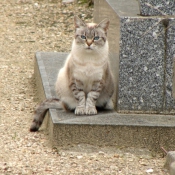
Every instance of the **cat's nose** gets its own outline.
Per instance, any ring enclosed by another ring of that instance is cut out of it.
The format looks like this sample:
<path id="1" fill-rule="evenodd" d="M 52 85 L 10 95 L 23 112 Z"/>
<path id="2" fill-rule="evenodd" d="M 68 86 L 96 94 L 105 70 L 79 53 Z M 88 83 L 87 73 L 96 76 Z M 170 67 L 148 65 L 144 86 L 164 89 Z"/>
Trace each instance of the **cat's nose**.
<path id="1" fill-rule="evenodd" d="M 86 42 L 89 47 L 91 45 L 93 41 L 89 39 L 87 39 Z"/>

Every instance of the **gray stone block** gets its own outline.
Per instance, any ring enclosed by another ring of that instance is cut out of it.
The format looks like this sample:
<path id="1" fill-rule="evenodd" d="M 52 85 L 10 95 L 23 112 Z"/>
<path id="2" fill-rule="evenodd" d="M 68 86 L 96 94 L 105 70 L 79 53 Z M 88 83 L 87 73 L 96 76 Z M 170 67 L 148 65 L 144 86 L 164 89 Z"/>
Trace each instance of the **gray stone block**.
<path id="1" fill-rule="evenodd" d="M 152 16 L 169 15 L 175 15 L 175 1 L 173 0 L 139 0 L 140 14 L 144 16 Z"/>
<path id="2" fill-rule="evenodd" d="M 166 69 L 165 76 L 166 74 L 165 81 L 165 104 L 164 111 L 167 113 L 175 113 L 175 76 L 174 78 L 175 70 L 175 50 L 175 18 L 170 18 L 172 19 L 167 19 L 166 34 Z"/>
<path id="3" fill-rule="evenodd" d="M 114 56 L 111 60 L 113 71 L 116 83 L 116 93 L 115 97 L 118 111 L 122 113 L 128 112 L 135 113 L 154 113 L 175 114 L 175 100 L 174 59 L 175 46 L 174 43 L 175 35 L 173 31 L 175 31 L 175 22 L 173 17 L 157 17 L 151 16 L 144 17 L 139 15 L 139 8 L 138 3 L 134 0 L 97 0 L 95 3 L 94 18 L 95 22 L 98 22 L 104 18 L 110 16 L 111 25 L 110 26 L 108 36 L 110 47 L 110 54 Z M 158 4 L 158 1 L 154 2 Z M 172 1 L 168 4 L 170 5 Z"/>
<path id="4" fill-rule="evenodd" d="M 138 18 L 134 18 L 127 17 L 121 18 L 120 25 L 120 47 L 119 80 L 118 103 L 118 111 L 130 111 L 149 113 L 159 113 L 163 111 L 164 89 L 164 69 L 165 63 L 164 64 L 165 49 L 165 35 L 164 30 L 164 26 L 161 19 L 147 18 L 148 19 Z"/>
<path id="5" fill-rule="evenodd" d="M 59 70 L 63 65 L 67 55 L 67 53 L 59 53 L 59 56 L 58 53 L 42 52 L 38 52 L 36 53 L 35 66 L 35 78 L 37 83 L 37 87 L 39 94 L 40 100 L 42 100 L 46 98 L 52 98 L 57 97 L 55 90 L 55 84 L 57 77 L 58 72 Z M 42 86 L 40 85 L 41 83 L 42 85 Z M 44 94 L 42 93 L 43 91 L 44 93 Z M 42 80 L 41 78 L 42 75 Z"/>
<path id="6" fill-rule="evenodd" d="M 120 146 L 131 147 L 145 147 L 153 151 L 160 152 L 160 145 L 164 145 L 165 149 L 175 149 L 175 136 L 174 134 L 175 130 L 174 126 L 175 120 L 174 116 L 153 115 L 127 114 L 120 114 L 115 111 L 99 111 L 98 115 L 88 116 L 77 116 L 72 112 L 66 112 L 62 110 L 50 109 L 49 108 L 49 112 L 44 121 L 45 125 L 41 127 L 46 127 L 49 131 L 49 137 L 52 144 L 57 146 L 74 144 L 83 143 L 95 145 L 108 145 L 122 147 Z M 67 55 L 66 53 L 48 53 L 40 52 L 36 54 L 35 65 L 35 74 L 37 87 L 38 92 L 40 96 L 40 100 L 48 98 L 56 97 L 54 86 L 59 69 L 61 68 L 64 62 Z"/>
<path id="7" fill-rule="evenodd" d="M 138 15 L 139 11 L 138 3 L 133 0 L 128 1 L 128 0 L 101 0 L 99 1 L 95 1 L 95 7 L 94 20 L 98 22 L 106 16 L 110 16 L 112 18 L 109 32 L 108 36 L 109 36 L 110 51 L 115 54 L 119 54 L 119 58 L 111 60 L 112 65 L 118 65 L 117 73 L 113 71 L 114 73 L 114 77 L 118 80 L 116 81 L 117 87 L 117 96 L 116 94 L 117 102 L 117 106 L 118 112 L 149 113 L 162 113 L 163 109 L 164 101 L 164 86 L 165 49 L 165 27 L 162 18 L 148 17 L 143 17 Z M 115 43 L 113 42 L 115 39 Z"/>
<path id="8" fill-rule="evenodd" d="M 110 51 L 110 55 L 111 67 L 114 75 L 114 79 L 116 87 L 115 86 L 116 90 L 115 92 L 113 101 L 117 104 L 118 94 L 118 89 L 119 69 L 119 53 L 120 45 L 119 47 L 120 31 L 120 16 L 125 15 L 125 14 L 131 17 L 136 17 L 136 13 L 137 15 L 139 13 L 139 9 L 138 4 L 136 1 L 132 0 L 95 0 L 94 3 L 94 22 L 98 23 L 105 18 L 109 17 L 110 23 L 108 34 L 109 47 Z"/>

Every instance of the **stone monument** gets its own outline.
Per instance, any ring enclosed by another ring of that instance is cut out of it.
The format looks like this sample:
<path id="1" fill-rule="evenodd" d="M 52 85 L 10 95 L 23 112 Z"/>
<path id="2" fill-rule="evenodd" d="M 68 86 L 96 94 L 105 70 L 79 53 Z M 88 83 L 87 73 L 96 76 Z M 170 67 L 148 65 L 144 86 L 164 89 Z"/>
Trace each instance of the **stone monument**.
<path id="1" fill-rule="evenodd" d="M 175 14 L 175 2 L 171 0 L 139 0 L 139 5 L 137 0 L 128 1 L 130 0 L 100 0 L 95 1 L 96 7 L 100 7 L 97 11 L 95 10 L 94 18 L 97 22 L 106 16 L 110 16 L 111 26 L 109 34 L 109 41 L 112 55 L 120 54 L 118 58 L 112 59 L 112 65 L 118 65 L 118 73 L 115 72 L 116 83 L 117 85 L 116 104 L 117 112 L 122 113 L 136 113 L 159 114 L 175 114 L 175 107 L 174 92 L 175 84 L 173 74 L 174 65 L 175 39 L 175 16 L 171 16 Z M 113 13 L 108 9 L 109 4 L 113 9 Z M 120 30 L 119 34 L 116 33 Z M 99 13 L 101 11 L 104 13 Z"/>

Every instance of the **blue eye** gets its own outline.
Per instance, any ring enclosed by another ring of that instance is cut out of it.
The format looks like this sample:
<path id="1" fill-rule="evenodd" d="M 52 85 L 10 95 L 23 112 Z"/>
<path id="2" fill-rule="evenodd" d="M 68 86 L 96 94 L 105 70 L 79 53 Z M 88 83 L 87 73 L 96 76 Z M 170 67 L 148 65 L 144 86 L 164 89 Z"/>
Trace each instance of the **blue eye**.
<path id="1" fill-rule="evenodd" d="M 94 37 L 94 40 L 99 40 L 99 38 L 101 37 L 98 36 Z"/>
<path id="2" fill-rule="evenodd" d="M 82 39 L 86 39 L 86 36 L 82 35 L 81 36 Z"/>

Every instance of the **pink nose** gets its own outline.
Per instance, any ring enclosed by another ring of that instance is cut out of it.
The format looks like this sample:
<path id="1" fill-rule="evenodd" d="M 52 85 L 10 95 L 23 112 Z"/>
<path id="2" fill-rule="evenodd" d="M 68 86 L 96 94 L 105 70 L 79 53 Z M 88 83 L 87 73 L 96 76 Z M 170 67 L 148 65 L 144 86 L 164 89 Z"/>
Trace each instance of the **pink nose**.
<path id="1" fill-rule="evenodd" d="M 92 43 L 92 40 L 87 40 L 86 42 L 89 47 Z"/>

